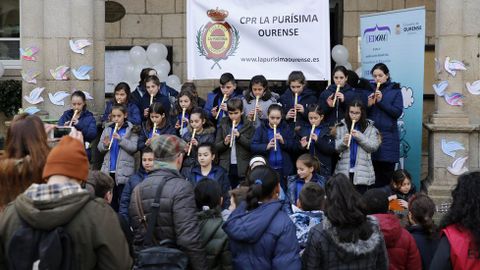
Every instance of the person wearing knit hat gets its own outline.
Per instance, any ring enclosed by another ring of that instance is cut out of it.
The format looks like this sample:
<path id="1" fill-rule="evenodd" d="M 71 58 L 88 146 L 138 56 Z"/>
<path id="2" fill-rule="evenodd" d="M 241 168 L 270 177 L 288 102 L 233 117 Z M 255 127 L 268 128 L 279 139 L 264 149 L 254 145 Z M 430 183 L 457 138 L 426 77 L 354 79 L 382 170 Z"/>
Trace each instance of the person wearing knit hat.
<path id="1" fill-rule="evenodd" d="M 208 269 L 205 251 L 200 238 L 200 229 L 193 188 L 190 182 L 181 175 L 179 171 L 182 166 L 184 156 L 187 144 L 180 138 L 174 135 L 160 135 L 153 138 L 150 145 L 154 153 L 154 164 L 152 170 L 143 181 L 136 186 L 132 194 L 138 194 L 140 195 L 132 195 L 128 211 L 134 236 L 134 249 L 137 251 L 144 249 L 144 240 L 147 232 L 142 221 L 143 217 L 152 212 L 152 202 L 156 197 L 157 190 L 161 183 L 165 183 L 161 191 L 158 216 L 154 231 L 154 238 L 158 240 L 170 239 L 173 240 L 178 248 L 185 252 L 188 257 L 191 268 L 195 270 L 199 270 Z M 142 211 L 138 210 L 143 207 Z"/>
<path id="2" fill-rule="evenodd" d="M 70 136 L 64 136 L 60 141 L 57 146 L 52 149 L 48 156 L 43 172 L 42 178 L 47 179 L 53 175 L 63 175 L 81 182 L 85 182 L 88 176 L 89 162 L 83 144 L 78 140 Z"/>
<path id="3" fill-rule="evenodd" d="M 0 269 L 7 265 L 12 269 L 31 268 L 37 261 L 46 268 L 59 269 L 67 269 L 67 264 L 75 265 L 77 269 L 85 270 L 90 269 L 117 269 L 126 270 L 131 269 L 132 263 L 128 245 L 116 214 L 110 206 L 102 198 L 94 199 L 88 191 L 82 188 L 80 184 L 86 181 L 88 176 L 88 162 L 80 131 L 73 129 L 70 135 L 62 138 L 57 146 L 50 150 L 43 173 L 43 177 L 47 182 L 43 184 L 33 184 L 4 209 L 0 216 Z M 72 246 L 67 247 L 63 239 L 57 233 L 68 234 Z M 47 250 L 36 255 L 24 250 Z M 70 256 L 66 253 L 74 249 L 75 255 Z M 22 239 L 38 239 L 26 241 Z M 65 260 L 71 258 L 71 263 Z M 62 255 L 61 250 L 66 251 Z M 60 226 L 64 231 L 59 230 Z"/>

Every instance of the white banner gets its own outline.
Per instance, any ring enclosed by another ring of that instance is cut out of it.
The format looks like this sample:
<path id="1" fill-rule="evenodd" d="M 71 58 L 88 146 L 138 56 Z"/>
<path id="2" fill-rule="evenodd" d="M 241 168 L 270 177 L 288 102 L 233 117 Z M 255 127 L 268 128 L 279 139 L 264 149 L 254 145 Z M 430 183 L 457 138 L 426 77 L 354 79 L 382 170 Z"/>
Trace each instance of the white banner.
<path id="1" fill-rule="evenodd" d="M 224 72 L 230 72 L 238 79 L 250 80 L 254 75 L 263 74 L 268 80 L 286 80 L 290 72 L 294 70 L 301 70 L 308 80 L 328 80 L 330 76 L 330 52 L 329 1 L 324 0 L 187 0 L 187 59 L 188 79 L 218 79 Z"/>

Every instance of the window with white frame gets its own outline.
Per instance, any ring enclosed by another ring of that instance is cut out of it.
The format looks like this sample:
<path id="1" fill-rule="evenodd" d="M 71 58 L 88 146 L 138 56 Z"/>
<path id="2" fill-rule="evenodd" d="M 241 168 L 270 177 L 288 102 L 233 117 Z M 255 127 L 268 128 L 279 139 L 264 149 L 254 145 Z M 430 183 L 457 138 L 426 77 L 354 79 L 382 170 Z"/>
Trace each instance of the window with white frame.
<path id="1" fill-rule="evenodd" d="M 20 0 L 0 0 L 0 60 L 4 65 L 9 66 L 15 66 L 20 65 L 20 54 L 19 50 L 20 46 Z"/>

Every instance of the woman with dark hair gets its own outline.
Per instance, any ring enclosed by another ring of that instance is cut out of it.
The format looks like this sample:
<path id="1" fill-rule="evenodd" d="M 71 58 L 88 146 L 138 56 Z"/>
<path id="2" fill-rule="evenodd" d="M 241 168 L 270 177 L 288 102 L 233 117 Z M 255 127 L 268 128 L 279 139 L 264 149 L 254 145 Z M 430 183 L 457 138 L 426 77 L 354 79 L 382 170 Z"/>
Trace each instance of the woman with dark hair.
<path id="1" fill-rule="evenodd" d="M 233 260 L 234 269 L 285 269 L 292 270 L 301 268 L 299 254 L 300 250 L 296 237 L 296 229 L 286 213 L 282 211 L 282 204 L 278 199 L 278 193 L 280 192 L 279 177 L 275 171 L 269 167 L 261 165 L 254 168 L 249 175 L 247 180 L 250 185 L 247 195 L 246 202 L 242 202 L 233 212 L 225 223 L 223 228 L 229 237 Z"/>
<path id="2" fill-rule="evenodd" d="M 15 198 L 33 183 L 43 183 L 42 178 L 43 168 L 50 150 L 47 141 L 47 134 L 45 130 L 43 122 L 37 116 L 24 113 L 15 116 L 7 132 L 5 152 L 4 159 L 0 161 L 0 209 Z"/>
<path id="3" fill-rule="evenodd" d="M 141 115 L 139 109 L 135 103 L 131 102 L 131 95 L 130 88 L 128 84 L 124 82 L 119 82 L 116 86 L 114 90 L 114 100 L 107 102 L 104 114 L 102 117 L 102 122 L 106 123 L 107 122 L 111 122 L 110 116 L 113 104 L 121 104 L 126 106 L 127 108 L 128 121 L 135 125 L 141 125 Z"/>
<path id="4" fill-rule="evenodd" d="M 439 240 L 437 228 L 434 222 L 433 217 L 436 209 L 435 204 L 429 196 L 421 193 L 418 193 L 412 197 L 409 202 L 409 207 L 408 220 L 410 225 L 407 229 L 413 237 L 421 256 L 422 265 L 422 269 L 429 269 L 431 261 L 434 255 L 438 245 L 438 240 Z"/>
<path id="5" fill-rule="evenodd" d="M 336 151 L 340 153 L 340 158 L 336 166 L 335 173 L 342 173 L 349 176 L 355 187 L 359 192 L 363 193 L 375 183 L 375 174 L 371 159 L 371 154 L 377 150 L 380 144 L 380 136 L 377 130 L 371 121 L 366 118 L 366 111 L 365 107 L 360 101 L 356 100 L 349 104 L 345 117 L 335 129 L 336 136 L 335 145 Z"/>
<path id="6" fill-rule="evenodd" d="M 480 226 L 480 172 L 476 171 L 463 174 L 458 178 L 458 182 L 452 193 L 452 203 L 449 210 L 440 223 L 441 237 L 438 247 L 430 265 L 430 269 L 480 269 Z"/>
<path id="7" fill-rule="evenodd" d="M 383 187 L 389 184 L 395 168 L 395 164 L 399 161 L 400 151 L 399 145 L 400 145 L 399 133 L 397 125 L 397 121 L 403 112 L 403 99 L 399 84 L 391 81 L 389 70 L 387 66 L 382 63 L 378 63 L 370 70 L 375 82 L 371 87 L 376 91 L 368 96 L 368 101 L 369 113 L 368 118 L 372 120 L 382 136 L 382 143 L 377 151 L 371 155 L 375 172 L 375 187 Z"/>
<path id="8" fill-rule="evenodd" d="M 336 174 L 327 181 L 325 188 L 327 199 L 325 213 L 326 218 L 319 224 L 312 228 L 302 258 L 304 269 L 388 269 L 388 263 L 386 246 L 377 221 L 374 217 L 364 215 L 365 207 L 360 194 L 356 192 L 347 176 L 343 174 Z"/>

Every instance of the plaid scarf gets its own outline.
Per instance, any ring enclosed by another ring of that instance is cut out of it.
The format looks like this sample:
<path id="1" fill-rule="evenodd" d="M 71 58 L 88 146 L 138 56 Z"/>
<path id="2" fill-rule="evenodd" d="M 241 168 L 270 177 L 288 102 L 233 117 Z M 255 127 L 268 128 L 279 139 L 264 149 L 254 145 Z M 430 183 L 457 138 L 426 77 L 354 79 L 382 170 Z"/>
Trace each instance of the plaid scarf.
<path id="1" fill-rule="evenodd" d="M 58 199 L 72 194 L 78 193 L 89 192 L 83 189 L 82 189 L 80 185 L 76 183 L 66 183 L 62 184 L 32 184 L 25 192 L 26 196 L 34 201 L 46 201 Z"/>

